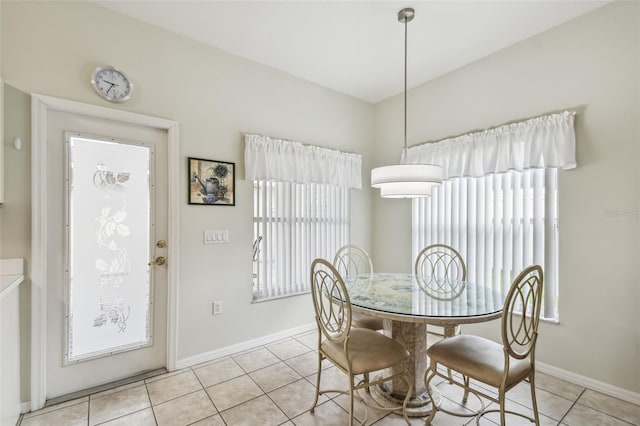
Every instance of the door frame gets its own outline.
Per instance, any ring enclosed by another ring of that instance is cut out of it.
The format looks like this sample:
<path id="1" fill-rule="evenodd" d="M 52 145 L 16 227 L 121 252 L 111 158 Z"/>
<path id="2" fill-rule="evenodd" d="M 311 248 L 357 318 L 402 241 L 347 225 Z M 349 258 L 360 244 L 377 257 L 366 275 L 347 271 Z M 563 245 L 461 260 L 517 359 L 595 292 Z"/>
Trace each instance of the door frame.
<path id="1" fill-rule="evenodd" d="M 167 265 L 167 321 L 166 368 L 170 371 L 176 369 L 178 332 L 177 325 L 178 274 L 179 256 L 178 244 L 179 240 L 179 127 L 176 121 L 37 94 L 31 94 L 31 130 L 32 134 L 31 173 L 32 230 L 31 249 L 31 352 L 30 410 L 42 409 L 46 401 L 46 312 L 47 290 L 46 280 L 48 269 L 46 254 L 49 246 L 47 239 L 47 206 L 46 178 L 47 172 L 47 146 L 46 137 L 49 112 L 56 111 L 83 115 L 91 117 L 150 127 L 166 131 L 167 135 L 168 222 L 168 258 L 172 260 Z"/>

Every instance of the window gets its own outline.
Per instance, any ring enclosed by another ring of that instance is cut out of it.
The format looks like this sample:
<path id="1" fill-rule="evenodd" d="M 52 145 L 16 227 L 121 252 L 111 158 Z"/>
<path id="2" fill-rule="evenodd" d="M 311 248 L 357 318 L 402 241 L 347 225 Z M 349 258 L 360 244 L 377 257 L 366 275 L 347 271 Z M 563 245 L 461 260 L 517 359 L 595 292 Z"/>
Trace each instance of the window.
<path id="1" fill-rule="evenodd" d="M 541 264 L 544 269 L 544 299 L 541 317 L 557 321 L 558 210 L 557 177 L 558 171 L 554 168 L 539 168 L 485 175 L 480 177 L 459 177 L 450 179 L 434 190 L 431 197 L 413 200 L 413 253 L 415 257 L 421 248 L 433 243 L 444 243 L 450 245 L 460 252 L 467 264 L 467 280 L 489 286 L 505 294 L 512 281 L 522 269 L 533 264 Z"/>
<path id="2" fill-rule="evenodd" d="M 333 150 L 317 146 L 252 134 L 245 134 L 245 178 L 254 183 L 253 190 L 254 209 L 253 214 L 253 293 L 254 301 L 261 301 L 303 293 L 310 292 L 310 267 L 313 260 L 319 257 L 331 260 L 339 248 L 349 242 L 350 188 L 361 189 L 361 155 Z"/>
<path id="3" fill-rule="evenodd" d="M 350 203 L 349 188 L 317 183 L 300 183 L 254 180 L 253 193 L 254 206 L 253 215 L 254 230 L 253 265 L 253 287 L 254 301 L 263 300 L 310 292 L 309 269 L 313 259 L 320 257 L 331 260 L 339 248 L 348 243 L 349 233 Z"/>
<path id="4" fill-rule="evenodd" d="M 531 264 L 538 264 L 544 267 L 544 291 L 542 317 L 554 321 L 558 321 L 558 169 L 570 170 L 576 167 L 575 151 L 576 141 L 574 128 L 575 112 L 564 111 L 499 126 L 409 148 L 407 158 L 409 163 L 439 164 L 443 166 L 444 183 L 433 192 L 432 197 L 413 201 L 413 253 L 429 243 L 446 243 L 461 251 L 467 265 L 468 279 L 505 292 L 520 271 Z"/>

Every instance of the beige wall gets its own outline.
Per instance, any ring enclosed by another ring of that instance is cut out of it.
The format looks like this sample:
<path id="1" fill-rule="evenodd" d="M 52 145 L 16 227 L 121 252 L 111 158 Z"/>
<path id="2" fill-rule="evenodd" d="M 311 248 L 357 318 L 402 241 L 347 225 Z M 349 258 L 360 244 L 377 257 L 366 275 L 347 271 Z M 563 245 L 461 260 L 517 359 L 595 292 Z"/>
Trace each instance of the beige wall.
<path id="1" fill-rule="evenodd" d="M 30 354 L 30 301 L 31 297 L 30 274 L 29 270 L 31 257 L 30 249 L 31 227 L 31 196 L 30 186 L 31 182 L 30 171 L 31 155 L 30 142 L 30 96 L 6 84 L 4 88 L 4 116 L 6 124 L 4 129 L 5 153 L 5 174 L 8 178 L 5 190 L 5 203 L 0 209 L 0 258 L 25 258 L 25 280 L 19 287 L 20 309 L 20 341 L 22 354 Z M 30 367 L 28 358 L 24 356 L 20 365 L 22 383 L 21 392 L 22 400 L 29 400 L 29 392 Z M 19 136 L 23 142 L 21 150 L 16 150 L 13 145 L 13 140 Z"/>
<path id="2" fill-rule="evenodd" d="M 4 137 L 4 84 L 2 76 L 2 65 L 1 42 L 0 45 L 0 137 Z M 0 172 L 0 204 L 4 203 L 4 173 Z M 0 171 L 3 170 L 4 162 L 4 148 L 5 140 L 3 139 L 0 143 Z M 0 35 L 1 33 L 1 21 L 2 23 L 1 6 L 0 8 Z M 1 256 L 1 250 L 0 252 L 0 258 Z"/>
<path id="3" fill-rule="evenodd" d="M 437 139 L 561 109 L 580 107 L 576 122 L 578 168 L 559 174 L 559 233 L 560 237 L 559 278 L 559 324 L 542 324 L 537 356 L 541 362 L 635 392 L 640 392 L 640 282 L 637 263 L 640 258 L 639 123 L 639 51 L 639 2 L 616 2 L 416 88 L 409 93 L 409 145 Z M 410 201 L 390 201 L 374 198 L 374 263 L 386 270 L 408 270 L 411 253 Z M 396 160 L 402 129 L 402 104 L 399 96 L 376 105 L 376 165 Z M 489 323 L 481 327 L 465 329 L 494 335 L 498 323 Z M 407 218 L 398 224 L 397 217 Z"/>
<path id="4" fill-rule="evenodd" d="M 180 241 L 168 243 L 179 244 L 181 258 L 179 282 L 179 358 L 183 359 L 251 339 L 312 323 L 312 308 L 308 294 L 252 305 L 252 211 L 251 184 L 244 180 L 243 153 L 243 132 L 252 132 L 364 154 L 364 171 L 370 168 L 369 145 L 373 140 L 374 107 L 366 103 L 119 15 L 87 2 L 3 2 L 2 7 L 2 75 L 6 83 L 26 93 L 36 93 L 172 119 L 180 123 L 180 171 L 186 185 L 180 185 Z M 30 247 L 29 216 L 30 178 L 29 148 L 16 152 L 6 151 L 16 160 L 15 167 L 7 168 L 7 181 L 11 183 L 11 194 L 1 216 L 3 254 L 28 257 Z M 187 206 L 187 156 L 225 160 L 238 164 L 236 207 Z M 121 67 L 134 80 L 138 93 L 125 105 L 113 105 L 101 100 L 92 90 L 89 81 L 94 67 L 106 64 Z M 370 190 L 352 190 L 352 241 L 370 248 Z M 229 229 L 228 245 L 203 246 L 202 232 L 206 229 Z M 214 317 L 210 314 L 213 299 L 224 301 L 224 314 Z M 21 98 L 14 89 L 8 89 L 7 97 Z M 20 208 L 24 217 L 9 216 Z M 24 108 L 20 99 L 18 109 Z"/>

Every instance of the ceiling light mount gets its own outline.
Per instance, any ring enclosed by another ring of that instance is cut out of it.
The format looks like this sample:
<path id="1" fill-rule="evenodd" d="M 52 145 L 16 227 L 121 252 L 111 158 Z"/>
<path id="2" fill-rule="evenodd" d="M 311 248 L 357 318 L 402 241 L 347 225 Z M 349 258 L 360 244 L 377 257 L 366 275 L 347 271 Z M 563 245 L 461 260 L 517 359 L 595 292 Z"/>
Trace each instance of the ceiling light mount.
<path id="1" fill-rule="evenodd" d="M 398 12 L 398 21 L 402 23 L 408 22 L 412 21 L 415 15 L 415 10 L 412 8 L 404 8 Z"/>
<path id="2" fill-rule="evenodd" d="M 415 13 L 414 8 L 404 8 L 398 12 L 398 21 L 404 25 L 404 133 L 404 145 L 401 158 L 401 164 L 374 168 L 371 172 L 371 186 L 380 189 L 381 198 L 417 198 L 430 196 L 432 189 L 440 184 L 442 180 L 442 167 L 438 165 L 426 164 L 407 164 L 407 48 L 407 23 L 413 20 Z"/>

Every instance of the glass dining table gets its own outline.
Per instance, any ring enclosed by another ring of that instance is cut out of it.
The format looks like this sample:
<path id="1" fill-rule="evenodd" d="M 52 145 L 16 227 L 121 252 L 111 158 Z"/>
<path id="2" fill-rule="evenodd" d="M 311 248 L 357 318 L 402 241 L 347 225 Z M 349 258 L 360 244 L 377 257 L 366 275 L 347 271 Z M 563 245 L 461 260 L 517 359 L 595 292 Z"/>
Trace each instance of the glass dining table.
<path id="1" fill-rule="evenodd" d="M 461 281 L 418 276 L 405 273 L 373 273 L 355 275 L 344 277 L 353 311 L 359 312 L 383 319 L 384 333 L 405 346 L 411 355 L 410 368 L 414 382 L 411 401 L 409 405 L 409 416 L 423 416 L 431 410 L 430 400 L 424 386 L 424 374 L 428 366 L 427 355 L 427 324 L 444 327 L 445 335 L 452 334 L 456 327 L 462 324 L 476 323 L 498 319 L 502 313 L 504 297 L 501 293 L 487 287 L 468 281 Z M 408 391 L 406 383 L 399 380 L 394 382 L 389 386 L 382 386 L 375 392 L 392 401 L 402 400 Z"/>

